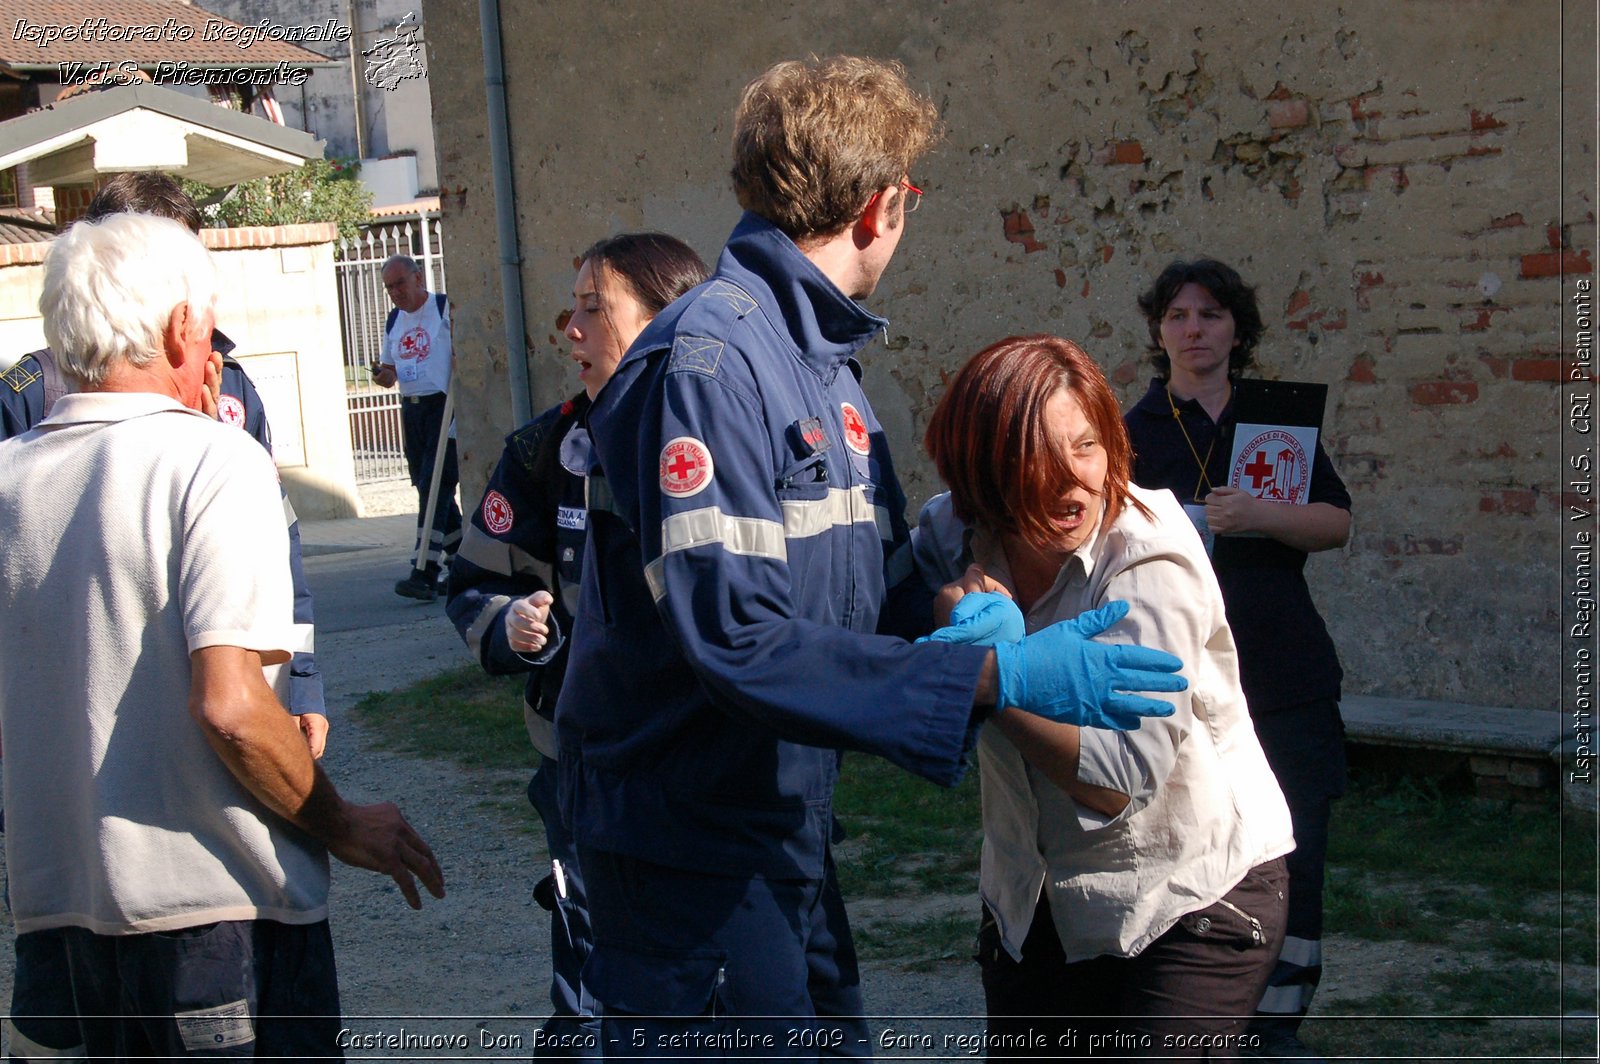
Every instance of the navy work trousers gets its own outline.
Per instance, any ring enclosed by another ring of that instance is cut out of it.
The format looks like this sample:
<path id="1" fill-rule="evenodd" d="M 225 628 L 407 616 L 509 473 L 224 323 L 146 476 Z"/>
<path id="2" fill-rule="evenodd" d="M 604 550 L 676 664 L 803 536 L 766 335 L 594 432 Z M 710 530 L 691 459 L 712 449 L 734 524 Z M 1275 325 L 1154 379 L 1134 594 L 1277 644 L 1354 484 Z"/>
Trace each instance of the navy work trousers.
<path id="1" fill-rule="evenodd" d="M 602 1004 L 602 1047 L 608 1055 L 737 1059 L 769 1056 L 797 1059 L 870 1056 L 870 1034 L 864 1018 L 857 961 L 831 857 L 824 880 L 777 880 L 731 877 L 675 869 L 611 853 L 580 847 L 597 942 L 582 978 Z"/>

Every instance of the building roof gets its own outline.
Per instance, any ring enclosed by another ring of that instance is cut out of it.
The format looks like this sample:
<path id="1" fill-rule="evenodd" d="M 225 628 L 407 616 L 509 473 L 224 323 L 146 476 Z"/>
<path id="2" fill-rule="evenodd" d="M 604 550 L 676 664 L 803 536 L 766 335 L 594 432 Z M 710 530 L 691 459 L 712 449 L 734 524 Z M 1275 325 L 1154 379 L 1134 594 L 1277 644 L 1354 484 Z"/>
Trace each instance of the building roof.
<path id="1" fill-rule="evenodd" d="M 299 167 L 306 159 L 322 157 L 324 143 L 311 135 L 155 85 L 141 84 L 82 94 L 0 124 L 0 170 L 29 162 L 29 178 L 37 185 L 87 184 L 104 173 L 155 170 L 221 187 Z"/>
<path id="2" fill-rule="evenodd" d="M 14 70 L 59 72 L 63 63 L 131 62 L 148 70 L 162 63 L 187 64 L 187 68 L 272 68 L 281 63 L 296 69 L 336 63 L 291 41 L 327 39 L 307 36 L 335 31 L 333 20 L 285 24 L 268 21 L 243 26 L 182 0 L 5 0 L 4 32 L 0 32 L 0 65 Z"/>

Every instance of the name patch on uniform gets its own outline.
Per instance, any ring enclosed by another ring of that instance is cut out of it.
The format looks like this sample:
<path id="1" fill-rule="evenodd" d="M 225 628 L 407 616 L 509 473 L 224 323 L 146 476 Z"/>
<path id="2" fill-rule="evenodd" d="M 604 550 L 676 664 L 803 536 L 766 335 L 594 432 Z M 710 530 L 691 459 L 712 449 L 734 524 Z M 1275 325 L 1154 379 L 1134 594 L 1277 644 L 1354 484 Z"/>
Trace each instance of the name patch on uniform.
<path id="1" fill-rule="evenodd" d="M 580 507 L 559 506 L 557 513 L 557 525 L 561 528 L 577 530 L 583 530 L 586 526 L 586 511 Z"/>
<path id="2" fill-rule="evenodd" d="M 714 464 L 709 450 L 703 442 L 691 437 L 678 437 L 668 442 L 662 450 L 659 465 L 659 477 L 662 490 L 667 495 L 680 498 L 696 495 L 708 486 L 714 474 Z"/>
<path id="3" fill-rule="evenodd" d="M 492 533 L 497 535 L 505 533 L 512 528 L 514 521 L 514 513 L 511 505 L 504 495 L 495 490 L 489 490 L 482 503 L 482 515 L 486 528 Z"/>
<path id="4" fill-rule="evenodd" d="M 829 449 L 830 443 L 821 419 L 817 417 L 810 417 L 794 422 L 787 431 L 791 437 L 791 444 L 799 455 L 803 457 L 820 453 Z"/>
<path id="5" fill-rule="evenodd" d="M 858 410 L 850 402 L 842 402 L 841 409 L 845 440 L 849 448 L 862 456 L 870 454 L 870 436 L 864 419 Z"/>
<path id="6" fill-rule="evenodd" d="M 239 398 L 226 394 L 220 394 L 217 401 L 217 417 L 220 422 L 242 428 L 244 427 L 246 418 L 244 404 Z"/>

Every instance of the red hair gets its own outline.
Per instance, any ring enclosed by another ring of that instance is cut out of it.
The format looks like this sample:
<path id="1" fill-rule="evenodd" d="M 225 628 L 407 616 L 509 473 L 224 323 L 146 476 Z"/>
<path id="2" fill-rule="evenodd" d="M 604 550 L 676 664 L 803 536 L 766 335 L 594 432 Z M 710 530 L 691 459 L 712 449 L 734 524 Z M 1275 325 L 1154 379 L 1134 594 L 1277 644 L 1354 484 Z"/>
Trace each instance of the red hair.
<path id="1" fill-rule="evenodd" d="M 1151 513 L 1129 495 L 1131 447 L 1117 402 L 1101 370 L 1084 350 L 1071 341 L 1047 335 L 1005 338 L 979 352 L 959 370 L 932 414 L 923 442 L 951 494 L 956 515 L 966 524 L 995 532 L 1013 532 L 1036 546 L 1049 545 L 1059 534 L 1053 518 L 1059 499 L 1073 489 L 1089 490 L 1072 474 L 1071 463 L 1047 430 L 1044 415 L 1046 403 L 1063 388 L 1075 398 L 1107 454 L 1107 470 L 1103 489 L 1104 521 L 1113 523 L 1129 501 L 1147 517 Z"/>

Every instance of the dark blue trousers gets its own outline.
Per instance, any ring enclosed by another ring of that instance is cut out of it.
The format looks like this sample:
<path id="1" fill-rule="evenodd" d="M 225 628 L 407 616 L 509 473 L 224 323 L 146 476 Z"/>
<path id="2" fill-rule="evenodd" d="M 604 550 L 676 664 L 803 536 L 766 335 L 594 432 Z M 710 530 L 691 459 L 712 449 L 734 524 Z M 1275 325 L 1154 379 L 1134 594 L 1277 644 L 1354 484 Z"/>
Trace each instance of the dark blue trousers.
<path id="1" fill-rule="evenodd" d="M 534 888 L 536 900 L 551 913 L 550 933 L 552 978 L 550 995 L 554 1012 L 544 1024 L 534 1055 L 540 1057 L 600 1057 L 600 1028 L 594 995 L 584 986 L 581 975 L 593 944 L 586 894 L 575 842 L 561 819 L 557 794 L 558 761 L 543 756 L 528 788 L 528 797 L 544 823 L 552 872 Z"/>
<path id="2" fill-rule="evenodd" d="M 864 1018 L 856 954 L 831 858 L 824 880 L 777 880 L 731 877 L 675 869 L 616 854 L 580 847 L 595 930 L 595 948 L 583 973 L 584 983 L 602 1003 L 603 1048 L 607 1055 L 706 1058 L 786 1057 L 792 1059 L 871 1056 L 870 1033 Z"/>

